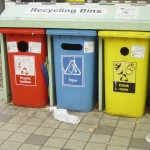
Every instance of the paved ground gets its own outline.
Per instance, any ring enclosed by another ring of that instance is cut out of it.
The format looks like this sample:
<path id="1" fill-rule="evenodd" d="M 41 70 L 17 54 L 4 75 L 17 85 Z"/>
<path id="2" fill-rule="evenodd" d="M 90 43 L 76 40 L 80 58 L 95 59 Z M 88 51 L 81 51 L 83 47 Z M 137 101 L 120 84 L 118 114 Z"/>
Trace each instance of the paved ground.
<path id="1" fill-rule="evenodd" d="M 146 115 L 139 119 L 135 118 L 130 118 L 115 116 L 105 114 L 107 113 L 94 111 L 88 113 L 72 112 L 69 113 L 79 116 L 82 122 L 76 125 L 68 124 L 53 119 L 52 114 L 48 113 L 45 109 L 38 109 L 17 107 L 7 104 L 3 104 L 2 89 L 1 87 L 0 92 L 0 106 L 1 104 L 0 113 L 0 150 L 73 150 L 71 149 L 80 150 L 140 150 L 144 150 L 148 149 L 148 144 L 145 139 L 146 135 L 150 133 L 150 118 L 149 114 Z"/>

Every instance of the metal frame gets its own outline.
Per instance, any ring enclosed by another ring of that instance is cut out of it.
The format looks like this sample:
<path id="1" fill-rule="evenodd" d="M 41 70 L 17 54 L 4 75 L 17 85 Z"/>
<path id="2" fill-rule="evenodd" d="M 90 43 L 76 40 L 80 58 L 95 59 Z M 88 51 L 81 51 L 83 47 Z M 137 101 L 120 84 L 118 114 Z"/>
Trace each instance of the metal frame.
<path id="1" fill-rule="evenodd" d="M 0 27 L 13 27 L 18 28 L 22 27 L 31 28 L 49 28 L 70 29 L 82 29 L 105 30 L 121 30 L 144 31 L 150 31 L 150 5 L 127 5 L 110 5 L 88 4 L 79 4 L 77 5 L 65 3 L 57 3 L 59 4 L 41 5 L 43 4 L 27 5 L 13 5 L 9 7 L 4 11 L 0 17 Z M 84 15 L 77 15 L 69 14 L 65 15 L 59 14 L 33 14 L 27 13 L 28 8 L 33 8 L 31 7 L 38 8 L 61 8 L 61 7 L 65 8 L 76 9 L 80 8 L 87 9 L 107 9 L 107 15 L 90 15 L 92 14 Z M 0 33 L 1 43 L 2 63 L 3 77 L 4 99 L 7 104 L 11 99 L 11 92 L 9 74 L 8 69 L 7 54 L 5 44 L 6 42 L 4 36 Z M 54 81 L 53 60 L 53 56 L 52 58 L 53 53 L 52 48 L 51 37 L 49 34 L 47 37 L 48 48 L 49 78 L 49 84 L 50 106 L 55 106 L 55 86 Z M 99 95 L 99 100 L 98 98 L 99 103 L 98 110 L 101 111 L 103 110 L 104 102 L 103 98 L 104 94 L 103 74 L 103 49 L 102 45 L 103 41 L 101 37 L 99 37 L 99 49 L 98 53 L 99 59 L 99 66 L 98 70 L 99 76 L 99 85 L 98 89 Z M 119 7 L 129 7 L 133 8 L 138 7 L 139 10 L 137 18 L 116 18 L 115 16 L 116 12 Z"/>

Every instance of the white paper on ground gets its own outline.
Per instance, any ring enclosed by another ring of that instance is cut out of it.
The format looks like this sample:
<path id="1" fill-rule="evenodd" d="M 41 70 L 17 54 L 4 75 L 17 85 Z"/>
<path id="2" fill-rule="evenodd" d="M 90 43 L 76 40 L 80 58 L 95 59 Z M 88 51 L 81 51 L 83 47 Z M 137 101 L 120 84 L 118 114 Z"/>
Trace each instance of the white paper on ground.
<path id="1" fill-rule="evenodd" d="M 46 109 L 50 112 L 53 112 L 53 117 L 57 120 L 62 121 L 66 123 L 69 123 L 76 124 L 80 122 L 80 120 L 78 116 L 70 115 L 68 113 L 66 109 L 57 109 L 57 107 L 55 106 L 53 107 L 49 107 Z"/>

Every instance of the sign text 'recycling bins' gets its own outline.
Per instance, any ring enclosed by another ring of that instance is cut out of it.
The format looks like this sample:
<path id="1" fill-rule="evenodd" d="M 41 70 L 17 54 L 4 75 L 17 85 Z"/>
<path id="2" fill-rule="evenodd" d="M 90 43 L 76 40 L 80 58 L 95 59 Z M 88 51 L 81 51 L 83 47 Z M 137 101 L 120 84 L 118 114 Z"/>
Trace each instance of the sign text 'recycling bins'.
<path id="1" fill-rule="evenodd" d="M 79 15 L 80 14 L 85 14 L 83 15 L 87 14 L 90 15 L 88 14 L 97 15 L 106 15 L 107 13 L 107 9 L 105 8 L 100 8 L 96 9 L 98 8 L 93 9 L 89 8 L 49 8 L 43 7 L 45 8 L 39 7 L 41 8 L 37 7 L 31 7 L 30 9 L 29 7 L 25 13 L 30 14 L 75 14 Z"/>

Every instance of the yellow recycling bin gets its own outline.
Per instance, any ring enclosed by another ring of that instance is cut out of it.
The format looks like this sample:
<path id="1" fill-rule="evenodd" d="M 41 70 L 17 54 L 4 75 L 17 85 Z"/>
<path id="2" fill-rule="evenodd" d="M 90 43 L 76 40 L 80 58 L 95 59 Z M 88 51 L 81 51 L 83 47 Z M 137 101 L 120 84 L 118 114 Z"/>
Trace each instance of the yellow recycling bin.
<path id="1" fill-rule="evenodd" d="M 105 85 L 105 101 L 106 111 L 108 114 L 124 116 L 129 117 L 140 117 L 144 114 L 147 93 L 148 73 L 149 48 L 149 44 L 150 32 L 141 32 L 119 31 L 99 31 L 98 35 L 104 39 L 104 63 Z"/>

